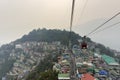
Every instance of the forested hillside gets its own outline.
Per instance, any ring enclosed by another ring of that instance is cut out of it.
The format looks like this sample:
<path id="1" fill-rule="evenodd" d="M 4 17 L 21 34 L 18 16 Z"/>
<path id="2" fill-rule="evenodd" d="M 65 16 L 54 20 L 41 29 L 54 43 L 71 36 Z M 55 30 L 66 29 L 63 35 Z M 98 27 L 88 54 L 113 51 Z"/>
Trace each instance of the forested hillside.
<path id="1" fill-rule="evenodd" d="M 63 30 L 64 31 L 53 29 L 55 30 L 48 29 L 50 30 L 44 29 L 39 29 L 31 31 L 28 35 L 24 35 L 22 38 L 17 40 L 17 42 L 33 41 L 39 41 L 37 42 L 42 41 L 46 42 L 45 41 L 47 42 L 58 41 L 60 41 L 62 44 L 67 45 L 68 45 L 69 37 L 69 31 Z M 82 37 L 77 34 L 73 32 L 71 33 L 72 37 L 72 43 L 74 44 L 78 42 L 77 40 L 81 38 Z"/>

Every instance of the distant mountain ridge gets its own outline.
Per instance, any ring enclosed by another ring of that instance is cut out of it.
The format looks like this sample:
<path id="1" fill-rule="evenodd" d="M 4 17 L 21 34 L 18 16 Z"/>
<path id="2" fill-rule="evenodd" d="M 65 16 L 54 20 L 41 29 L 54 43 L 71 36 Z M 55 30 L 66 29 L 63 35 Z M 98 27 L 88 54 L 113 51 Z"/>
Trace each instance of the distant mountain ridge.
<path id="1" fill-rule="evenodd" d="M 68 45 L 69 39 L 70 39 L 69 36 L 70 36 L 69 31 L 63 30 L 63 31 L 55 29 L 51 30 L 52 29 L 46 30 L 48 29 L 36 29 L 38 30 L 35 29 L 28 34 L 29 35 L 25 35 L 20 39 L 16 40 L 15 42 L 19 42 L 32 41 L 38 41 L 39 42 L 40 41 L 45 42 L 60 41 L 62 44 L 67 45 Z M 71 33 L 72 37 L 72 40 L 73 44 L 77 43 L 77 40 L 81 38 L 82 37 L 77 34 L 73 32 Z"/>

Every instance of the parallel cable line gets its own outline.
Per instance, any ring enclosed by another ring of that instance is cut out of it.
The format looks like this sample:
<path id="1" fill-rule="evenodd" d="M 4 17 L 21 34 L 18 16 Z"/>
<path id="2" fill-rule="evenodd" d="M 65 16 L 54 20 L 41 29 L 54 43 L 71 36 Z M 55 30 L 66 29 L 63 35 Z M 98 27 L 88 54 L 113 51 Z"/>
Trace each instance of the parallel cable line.
<path id="1" fill-rule="evenodd" d="M 87 36 L 88 36 L 100 28 L 113 19 L 120 14 L 120 12 L 119 12 L 112 17 L 99 26 L 86 35 Z"/>
<path id="2" fill-rule="evenodd" d="M 118 23 L 115 23 L 106 27 L 101 30 L 98 31 L 94 33 L 92 33 L 92 35 L 103 31 L 112 27 L 116 27 L 114 26 L 120 24 L 120 22 L 116 22 Z"/>
<path id="3" fill-rule="evenodd" d="M 82 10 L 80 15 L 80 19 L 82 17 L 86 7 L 88 2 L 88 0 L 86 0 Z"/>

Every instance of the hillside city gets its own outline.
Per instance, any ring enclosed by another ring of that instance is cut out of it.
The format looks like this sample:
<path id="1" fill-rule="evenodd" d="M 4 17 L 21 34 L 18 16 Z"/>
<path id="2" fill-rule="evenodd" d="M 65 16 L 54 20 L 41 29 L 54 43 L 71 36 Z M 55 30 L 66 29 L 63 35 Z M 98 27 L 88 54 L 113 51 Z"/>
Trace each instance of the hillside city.
<path id="1" fill-rule="evenodd" d="M 11 51 L 9 54 L 9 58 L 7 58 L 8 61 L 13 60 L 13 64 L 9 71 L 3 76 L 2 75 L 2 80 L 25 80 L 25 77 L 32 71 L 34 71 L 35 67 L 39 65 L 40 61 L 45 59 L 50 53 L 51 55 L 51 51 L 59 50 L 61 52 L 57 54 L 61 54 L 57 57 L 57 62 L 54 62 L 53 69 L 54 70 L 58 72 L 58 80 L 70 80 L 72 77 L 72 80 L 111 80 L 120 80 L 120 68 L 119 61 L 116 61 L 116 59 L 105 54 L 101 54 L 99 48 L 95 48 L 95 44 L 88 43 L 88 49 L 81 49 L 79 45 L 81 44 L 74 45 L 72 48 L 72 51 L 70 51 L 68 47 L 64 46 L 59 42 L 61 41 L 55 41 L 51 43 L 45 42 L 31 42 L 17 43 L 13 43 L 11 42 L 8 47 L 1 46 L 6 50 L 9 46 Z M 113 51 L 115 56 L 120 56 L 120 53 L 115 51 L 116 50 L 111 50 Z M 0 64 L 1 65 L 7 61 L 3 58 L 0 58 L 1 59 Z M 89 47 L 90 46 L 92 47 Z M 1 51 L 2 53 L 2 50 Z"/>
<path id="2" fill-rule="evenodd" d="M 120 80 L 120 36 L 119 38 L 120 30 L 120 0 L 0 0 L 0 58 L 0 80 Z"/>

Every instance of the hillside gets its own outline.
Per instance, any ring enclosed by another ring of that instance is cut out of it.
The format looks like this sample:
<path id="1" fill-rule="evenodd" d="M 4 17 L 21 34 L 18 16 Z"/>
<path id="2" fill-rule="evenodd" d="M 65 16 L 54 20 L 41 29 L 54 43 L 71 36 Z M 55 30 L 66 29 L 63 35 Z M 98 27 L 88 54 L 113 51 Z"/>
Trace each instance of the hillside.
<path id="1" fill-rule="evenodd" d="M 0 78 L 6 75 L 6 73 L 17 73 L 17 72 L 13 70 L 16 69 L 16 64 L 21 66 L 18 67 L 24 67 L 21 69 L 25 69 L 25 71 L 27 66 L 27 69 L 31 69 L 32 67 L 36 65 L 40 62 L 41 58 L 39 57 L 42 57 L 42 61 L 44 57 L 47 62 L 47 59 L 49 57 L 45 55 L 49 55 L 46 53 L 49 53 L 50 56 L 56 56 L 59 54 L 52 54 L 50 53 L 54 53 L 54 48 L 58 48 L 56 47 L 58 46 L 51 43 L 55 41 L 60 41 L 62 45 L 67 46 L 68 46 L 69 38 L 69 31 L 63 30 L 64 31 L 60 30 L 53 29 L 55 30 L 40 29 L 36 29 L 32 31 L 27 35 L 24 35 L 22 38 L 15 41 L 9 44 L 3 45 L 1 46 L 0 51 L 0 61 L 1 59 L 0 68 Z M 108 48 L 107 49 L 104 45 L 93 42 L 90 38 L 87 38 L 87 42 L 89 46 L 88 49 L 92 50 L 90 51 L 95 51 L 97 49 L 101 54 L 105 54 L 109 55 L 113 57 L 114 55 L 112 50 Z M 83 38 L 74 32 L 72 32 L 72 45 L 76 44 L 79 45 L 78 40 L 79 39 Z M 44 64 L 42 63 L 46 64 L 40 67 L 42 68 L 39 68 L 39 71 L 44 71 L 46 68 L 49 69 L 49 67 L 44 67 L 47 64 L 52 65 L 52 63 L 47 63 L 43 61 L 39 64 Z M 50 60 L 54 61 L 53 59 L 55 58 L 49 58 Z M 41 54 L 45 53 L 44 54 L 44 55 Z M 40 65 L 36 66 L 39 67 L 39 66 Z M 47 46 L 47 50 L 46 48 Z"/>

